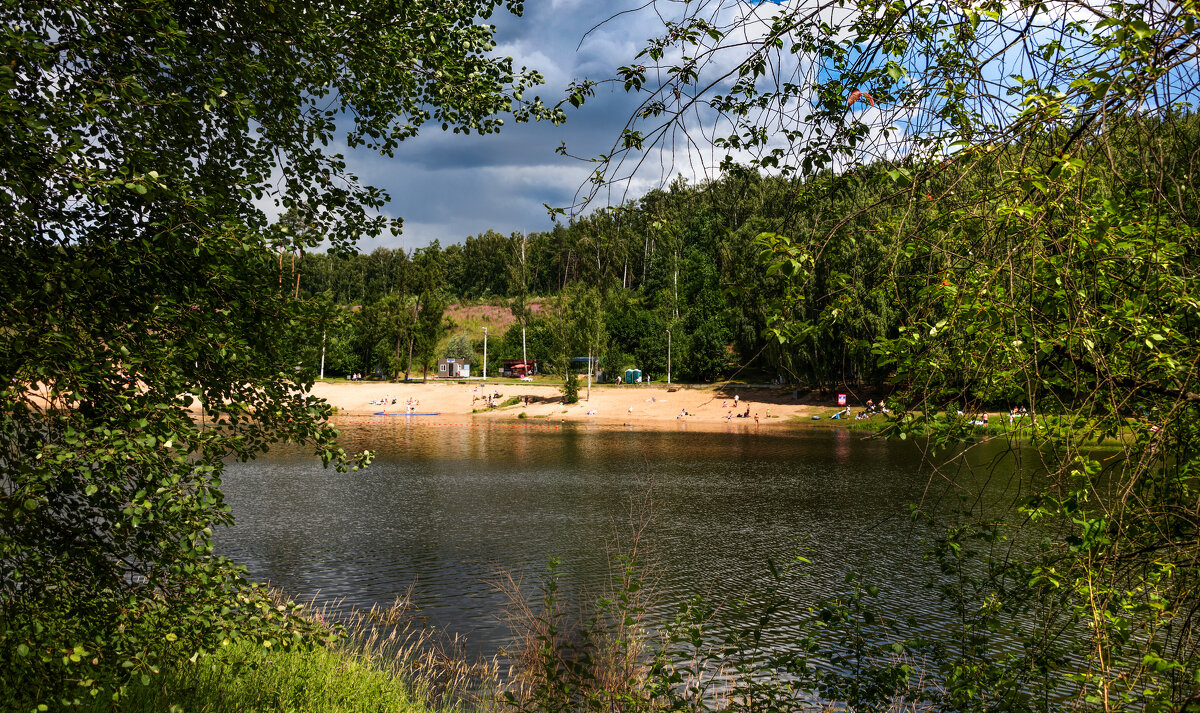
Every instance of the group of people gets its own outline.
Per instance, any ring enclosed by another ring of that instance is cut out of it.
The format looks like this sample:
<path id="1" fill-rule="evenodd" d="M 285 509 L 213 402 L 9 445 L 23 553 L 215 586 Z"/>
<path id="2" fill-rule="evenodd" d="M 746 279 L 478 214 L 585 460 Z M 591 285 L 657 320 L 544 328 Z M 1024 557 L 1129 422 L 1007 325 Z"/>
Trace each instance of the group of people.
<path id="1" fill-rule="evenodd" d="M 397 397 L 391 397 L 386 394 L 383 398 L 376 400 L 369 401 L 369 404 L 375 406 L 381 406 L 396 405 L 398 400 Z M 416 412 L 419 402 L 417 399 L 411 397 L 406 400 L 406 413 L 411 414 Z"/>
<path id="2" fill-rule="evenodd" d="M 499 391 L 495 391 L 492 395 L 484 395 L 482 398 L 486 408 L 496 408 L 500 401 L 501 395 Z M 480 398 L 478 395 L 473 395 L 472 402 L 473 408 Z M 476 387 L 475 391 L 479 391 L 479 387 Z"/>
<path id="3" fill-rule="evenodd" d="M 1009 422 L 1010 422 L 1028 415 L 1028 409 L 1023 406 L 1014 406 L 1009 413 Z"/>
<path id="4" fill-rule="evenodd" d="M 881 399 L 877 405 L 873 399 L 868 399 L 864 408 L 855 415 L 855 420 L 860 420 L 869 419 L 877 413 L 886 414 L 891 413 L 886 409 L 885 401 Z M 851 410 L 849 406 L 845 406 L 842 410 L 829 417 L 832 419 L 843 419 L 847 418 Z"/>
<path id="5" fill-rule="evenodd" d="M 348 376 L 346 380 L 353 381 L 361 381 L 363 378 L 361 373 L 355 372 Z"/>

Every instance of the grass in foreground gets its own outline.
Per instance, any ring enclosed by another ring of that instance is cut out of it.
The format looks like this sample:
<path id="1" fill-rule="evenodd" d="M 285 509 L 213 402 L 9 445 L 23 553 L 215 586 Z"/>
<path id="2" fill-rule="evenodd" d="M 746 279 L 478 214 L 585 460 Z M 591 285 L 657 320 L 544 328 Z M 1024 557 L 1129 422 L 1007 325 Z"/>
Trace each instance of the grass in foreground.
<path id="1" fill-rule="evenodd" d="M 479 692 L 488 689 L 482 682 L 495 680 L 496 670 L 486 662 L 468 662 L 461 639 L 426 625 L 406 594 L 388 606 L 354 611 L 340 618 L 326 644 L 314 641 L 313 646 L 278 650 L 245 638 L 228 645 L 212 656 L 193 664 L 185 660 L 163 669 L 144 686 L 136 675 L 119 701 L 93 700 L 81 709 L 84 713 L 116 712 L 243 713 L 265 712 L 306 713 L 334 713 L 365 711 L 376 713 L 442 713 L 472 706 Z M 305 615 L 316 622 L 333 621 L 330 607 L 320 607 Z"/>
<path id="2" fill-rule="evenodd" d="M 248 713 L 253 711 L 332 713 L 363 711 L 406 713 L 427 713 L 430 709 L 405 681 L 379 667 L 370 657 L 319 647 L 282 651 L 266 649 L 253 642 L 242 642 L 230 646 L 215 656 L 194 664 L 184 662 L 153 677 L 149 686 L 132 681 L 120 703 L 97 701 L 84 711 L 178 711 L 182 713 Z"/>

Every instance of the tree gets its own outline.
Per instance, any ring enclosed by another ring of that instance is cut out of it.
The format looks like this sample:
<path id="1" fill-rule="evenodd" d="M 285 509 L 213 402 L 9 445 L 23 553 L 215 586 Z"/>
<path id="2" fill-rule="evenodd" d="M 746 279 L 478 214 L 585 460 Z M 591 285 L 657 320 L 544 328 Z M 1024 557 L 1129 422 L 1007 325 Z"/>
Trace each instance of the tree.
<path id="1" fill-rule="evenodd" d="M 1200 642 L 1194 633 L 1200 596 L 1197 574 L 1200 366 L 1196 315 L 1200 209 L 1194 181 L 1200 170 L 1195 102 L 1199 101 L 1197 3 L 892 3 L 870 1 L 737 5 L 707 2 L 649 4 L 667 23 L 615 80 L 644 99 L 597 174 L 625 178 L 647 157 L 716 147 L 725 158 L 705 168 L 732 173 L 742 167 L 797 178 L 798 219 L 759 238 L 771 276 L 785 283 L 768 316 L 767 332 L 780 342 L 825 348 L 833 334 L 846 334 L 839 371 L 893 370 L 893 436 L 930 438 L 935 449 L 972 437 L 971 426 L 946 414 L 959 405 L 1006 407 L 1015 399 L 1040 415 L 1029 434 L 1048 456 L 1049 477 L 1021 483 L 1032 494 L 1013 505 L 1017 522 L 972 519 L 954 524 L 934 553 L 968 588 L 946 594 L 962 616 L 961 645 L 933 671 L 936 690 L 914 706 L 960 710 L 1052 707 L 1186 709 L 1196 706 Z M 1046 523 L 1044 543 L 1021 543 L 1020 517 Z M 1100 462 L 1091 449 L 1102 439 L 1114 439 L 1121 455 Z M 997 652 L 1004 642 L 1019 641 L 1025 654 L 1005 661 Z M 970 565 L 970 556 L 990 556 L 991 566 Z M 575 90 L 584 99 L 595 85 L 584 81 Z M 814 367 L 832 354 L 814 353 Z M 683 135 L 687 149 L 669 144 Z"/>
<path id="2" fill-rule="evenodd" d="M 594 288 L 573 285 L 561 293 L 555 303 L 554 312 L 543 320 L 551 339 L 551 357 L 554 370 L 563 377 L 564 394 L 569 404 L 578 401 L 578 380 L 572 365 L 572 359 L 581 356 L 597 357 L 604 349 L 607 340 L 604 330 L 603 310 L 599 292 Z"/>
<path id="3" fill-rule="evenodd" d="M 436 347 L 446 327 L 443 318 L 448 301 L 444 293 L 444 274 L 445 263 L 437 240 L 414 254 L 413 267 L 415 277 L 412 289 L 417 293 L 413 308 L 413 326 L 409 339 L 409 361 L 404 373 L 407 381 L 412 367 L 412 360 L 415 355 L 421 368 L 423 380 L 436 359 Z"/>
<path id="4" fill-rule="evenodd" d="M 527 363 L 528 357 L 526 338 L 526 329 L 531 315 L 528 303 L 529 293 L 529 288 L 526 252 L 526 234 L 513 234 L 511 242 L 513 247 L 511 253 L 511 258 L 508 263 L 510 294 L 511 292 L 510 310 L 520 325 L 521 331 L 521 357 L 522 363 Z"/>
<path id="5" fill-rule="evenodd" d="M 0 317 L 0 668 L 0 697 L 17 707 L 56 706 L 118 691 L 131 675 L 151 675 L 164 662 L 199 655 L 242 625 L 263 634 L 272 621 L 289 620 L 241 580 L 237 569 L 211 553 L 211 528 L 231 522 L 219 488 L 224 458 L 251 458 L 279 439 L 309 444 L 326 462 L 350 465 L 326 419 L 330 409 L 307 394 L 313 371 L 299 367 L 304 350 L 321 339 L 310 305 L 300 298 L 278 252 L 313 246 L 317 234 L 343 252 L 359 237 L 399 227 L 376 212 L 388 196 L 347 174 L 344 159 L 323 149 L 344 125 L 349 146 L 368 146 L 387 154 L 430 121 L 457 132 L 493 133 L 507 112 L 519 119 L 562 117 L 521 93 L 541 78 L 493 55 L 493 27 L 480 22 L 501 6 L 492 0 L 458 3 L 201 3 L 154 0 L 137 4 L 65 0 L 53 3 L 7 2 L 0 7 L 4 38 L 0 77 L 0 279 L 6 287 Z M 304 215 L 305 232 L 272 228 L 260 204 Z"/>
<path id="6" fill-rule="evenodd" d="M 450 338 L 445 346 L 444 351 L 446 358 L 451 358 L 471 364 L 478 364 L 478 354 L 475 349 L 472 339 L 466 334 L 459 333 Z"/>

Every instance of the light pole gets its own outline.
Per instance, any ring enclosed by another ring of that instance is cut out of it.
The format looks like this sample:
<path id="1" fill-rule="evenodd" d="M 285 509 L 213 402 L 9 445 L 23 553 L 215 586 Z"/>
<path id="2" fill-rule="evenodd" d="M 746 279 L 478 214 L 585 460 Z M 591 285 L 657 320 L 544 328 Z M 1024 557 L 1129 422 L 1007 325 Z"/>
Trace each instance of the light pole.
<path id="1" fill-rule="evenodd" d="M 325 353 L 325 346 L 326 334 L 323 329 L 322 340 L 321 360 L 320 365 L 320 380 L 323 381 L 324 377 Z"/>
<path id="2" fill-rule="evenodd" d="M 484 340 L 484 351 L 483 360 L 482 379 L 486 382 L 487 374 L 487 348 L 488 328 L 483 326 Z"/>
<path id="3" fill-rule="evenodd" d="M 669 386 L 671 383 L 671 330 L 667 329 L 668 339 L 668 365 L 667 380 Z"/>

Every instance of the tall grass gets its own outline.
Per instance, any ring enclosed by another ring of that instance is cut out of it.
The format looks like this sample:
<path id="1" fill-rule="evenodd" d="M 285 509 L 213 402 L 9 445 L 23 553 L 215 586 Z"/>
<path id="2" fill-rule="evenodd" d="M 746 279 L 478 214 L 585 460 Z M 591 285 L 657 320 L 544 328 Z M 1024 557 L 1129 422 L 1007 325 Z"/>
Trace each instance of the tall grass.
<path id="1" fill-rule="evenodd" d="M 358 711 L 389 713 L 430 713 L 483 707 L 496 678 L 494 661 L 469 661 L 462 638 L 428 626 L 412 606 L 410 592 L 387 606 L 336 614 L 337 603 L 311 608 L 304 616 L 321 626 L 325 634 L 280 650 L 247 637 L 225 642 L 214 654 L 193 661 L 182 660 L 147 678 L 133 677 L 119 701 L 92 699 L 82 711 L 167 711 L 217 713 L 272 711 L 335 713 Z"/>
<path id="2" fill-rule="evenodd" d="M 322 713 L 373 711 L 400 713 L 424 713 L 434 710 L 407 681 L 377 667 L 370 658 L 324 647 L 270 650 L 251 640 L 241 640 L 224 647 L 216 654 L 193 663 L 185 661 L 165 669 L 146 686 L 135 680 L 129 684 L 124 697 L 117 702 L 93 700 L 88 711 L 166 711 L 218 713 L 245 713 L 253 711 L 282 711 Z"/>
<path id="3" fill-rule="evenodd" d="M 529 598 L 521 581 L 508 572 L 501 572 L 493 585 L 508 598 L 504 617 L 513 639 L 501 656 L 507 665 L 493 697 L 497 706 L 521 711 L 572 710 L 626 710 L 643 708 L 649 701 L 646 686 L 656 636 L 645 619 L 656 589 L 644 560 L 643 534 L 649 522 L 647 500 L 636 515 L 631 507 L 631 534 L 626 540 L 615 538 L 609 547 L 609 579 L 594 598 L 581 598 L 577 604 L 568 605 L 560 594 L 556 559 L 551 561 L 548 573 L 538 585 L 538 598 Z"/>

